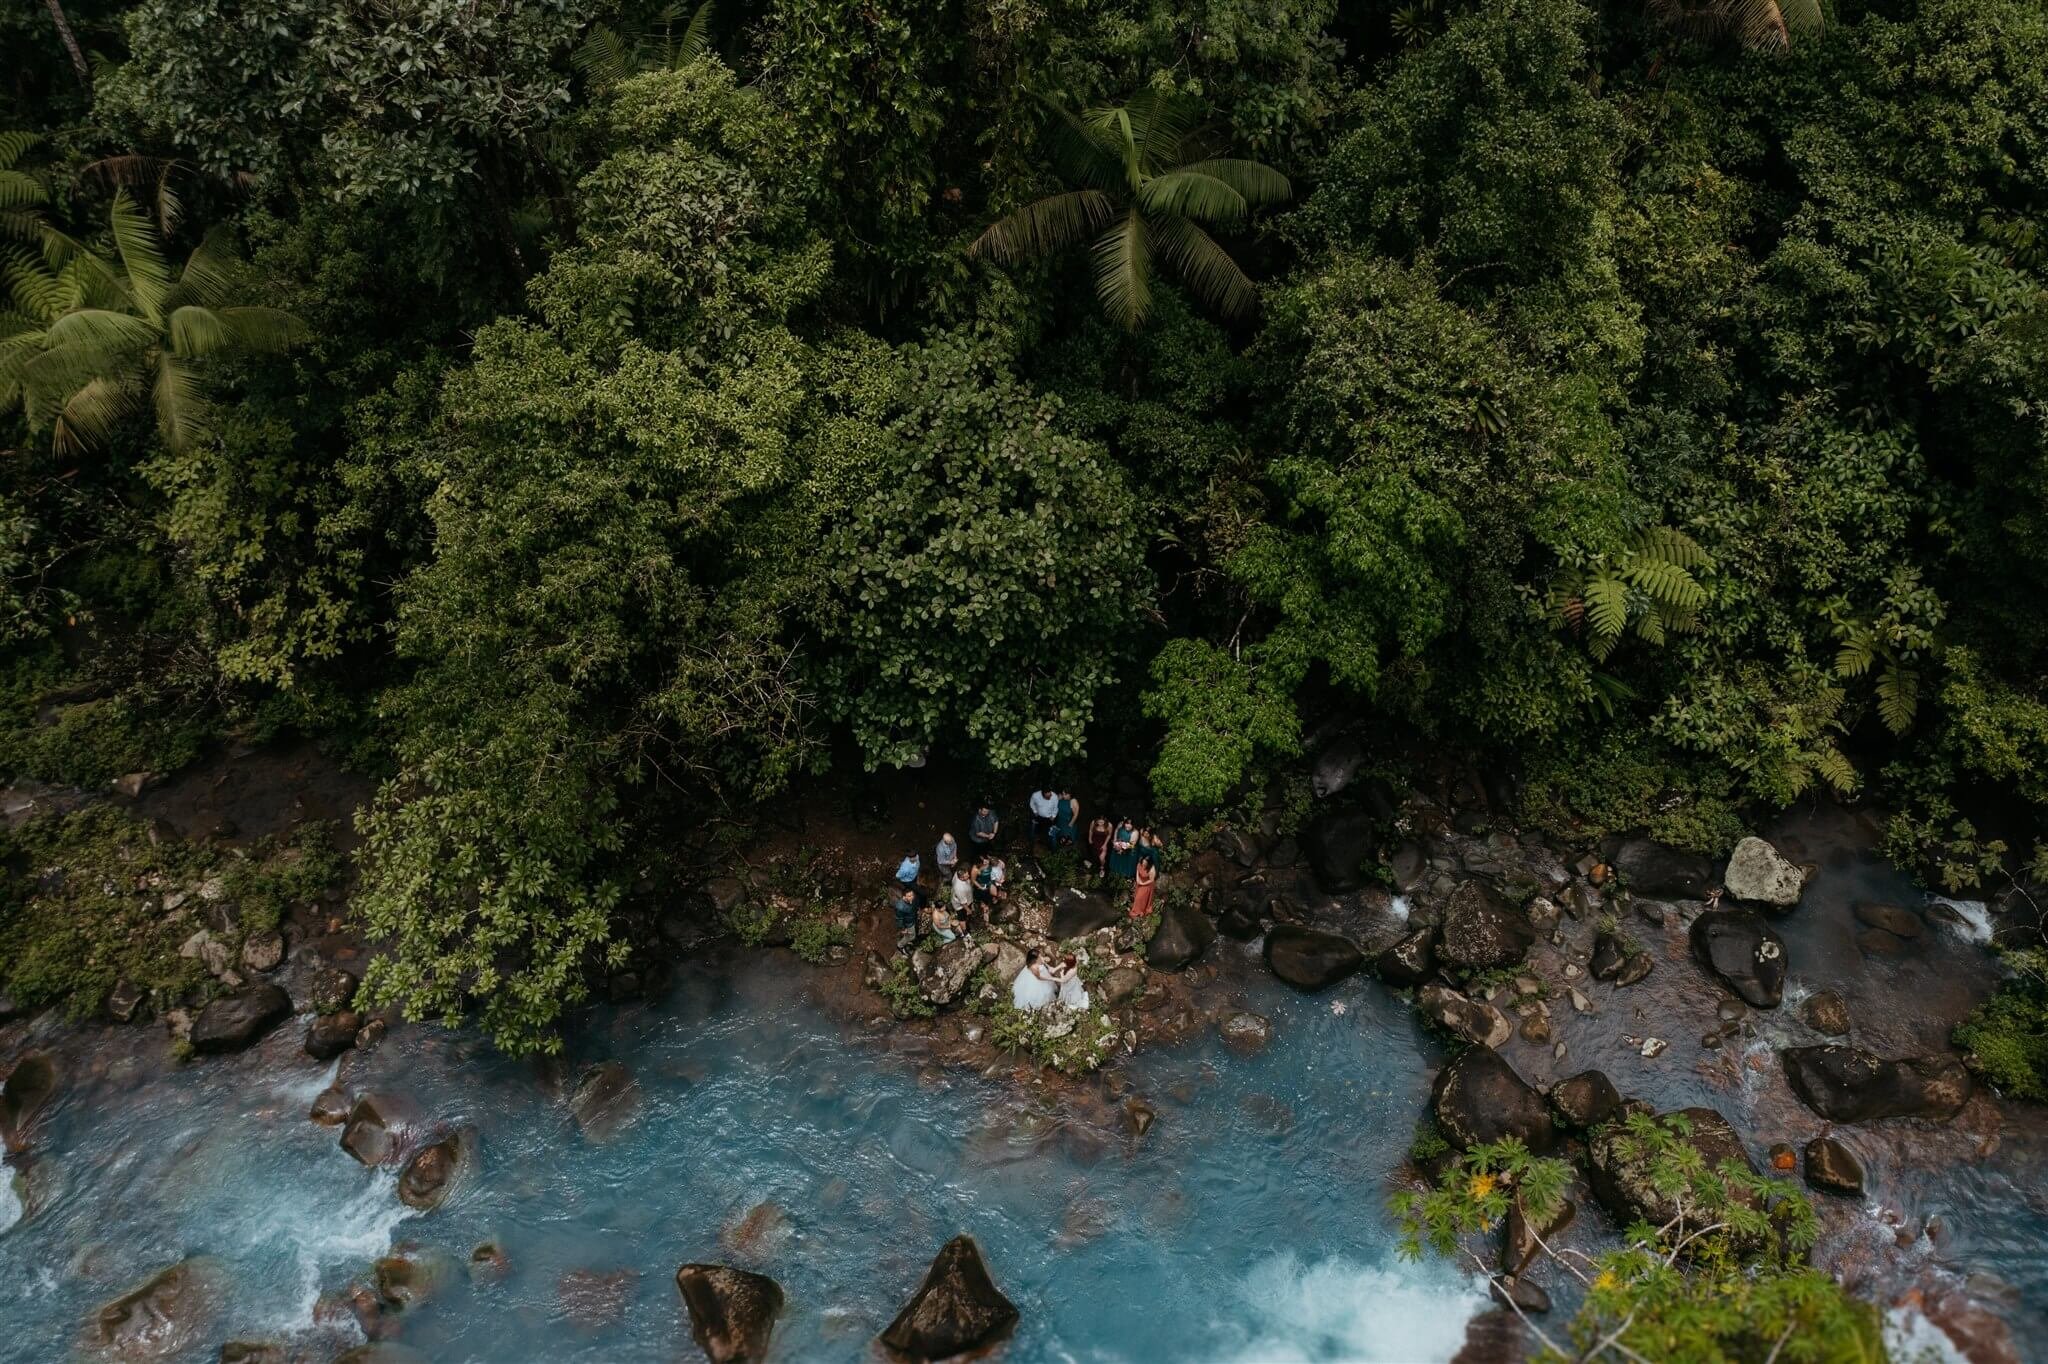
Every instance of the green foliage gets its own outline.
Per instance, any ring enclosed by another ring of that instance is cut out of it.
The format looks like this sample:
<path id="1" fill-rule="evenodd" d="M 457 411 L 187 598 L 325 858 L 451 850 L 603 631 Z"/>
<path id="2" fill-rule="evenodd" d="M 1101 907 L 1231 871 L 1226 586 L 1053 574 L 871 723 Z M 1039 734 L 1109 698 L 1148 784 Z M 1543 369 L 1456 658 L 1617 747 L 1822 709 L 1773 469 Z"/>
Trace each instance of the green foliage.
<path id="1" fill-rule="evenodd" d="M 829 957 L 833 948 L 849 945 L 853 939 L 851 933 L 833 920 L 830 914 L 821 907 L 814 907 L 812 911 L 798 917 L 791 929 L 790 946 L 799 958 L 812 965 L 823 964 Z"/>
<path id="2" fill-rule="evenodd" d="M 31 714 L 18 715 L 15 727 L 0 735 L 0 772 L 98 791 L 118 776 L 140 771 L 163 775 L 177 771 L 195 759 L 211 734 L 210 716 L 179 704 L 174 697 L 137 688 L 116 695 L 58 705 L 48 721 L 39 721 Z"/>
<path id="3" fill-rule="evenodd" d="M 1167 731 L 1150 776 L 1155 797 L 1163 801 L 1202 808 L 1220 805 L 1243 778 L 1257 756 L 1284 757 L 1299 752 L 1299 720 L 1287 696 L 1276 693 L 1226 653 L 1198 639 L 1169 640 L 1150 667 L 1153 686 L 1144 695 L 1145 714 L 1163 722 Z"/>
<path id="4" fill-rule="evenodd" d="M 2048 952 L 2038 947 L 2006 950 L 2001 957 L 2014 974 L 2002 983 L 1992 999 L 1974 1011 L 1955 1031 L 1953 1042 L 1969 1053 L 1973 1068 L 2010 1097 L 2048 1103 Z"/>
<path id="5" fill-rule="evenodd" d="M 1025 1053 L 1041 1064 L 1071 1077 L 1094 1072 L 1113 1055 L 1118 1036 L 1117 1022 L 1099 1007 L 1078 1013 L 1058 1006 L 1028 1012 L 1015 1009 L 1005 997 L 988 1006 L 988 1035 L 992 1045 L 1000 1051 Z"/>
<path id="6" fill-rule="evenodd" d="M 902 1019 L 934 1017 L 937 1009 L 925 999 L 907 957 L 897 956 L 892 958 L 886 971 L 881 977 L 878 988 L 895 1016 Z"/>

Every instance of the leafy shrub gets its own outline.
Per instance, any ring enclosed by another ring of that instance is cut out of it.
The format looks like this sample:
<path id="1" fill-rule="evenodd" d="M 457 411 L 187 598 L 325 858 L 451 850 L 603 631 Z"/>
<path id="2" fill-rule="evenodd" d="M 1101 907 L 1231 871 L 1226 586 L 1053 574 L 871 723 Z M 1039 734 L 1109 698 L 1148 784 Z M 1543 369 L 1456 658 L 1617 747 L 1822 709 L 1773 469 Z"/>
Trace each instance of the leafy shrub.
<path id="1" fill-rule="evenodd" d="M 1993 998 L 1977 1009 L 1954 1031 L 1954 1044 L 1970 1053 L 1975 1068 L 2006 1095 L 2019 1099 L 2048 1103 L 2048 950 L 2036 948 L 2006 951 L 2003 958 L 2016 974 L 2001 985 Z"/>

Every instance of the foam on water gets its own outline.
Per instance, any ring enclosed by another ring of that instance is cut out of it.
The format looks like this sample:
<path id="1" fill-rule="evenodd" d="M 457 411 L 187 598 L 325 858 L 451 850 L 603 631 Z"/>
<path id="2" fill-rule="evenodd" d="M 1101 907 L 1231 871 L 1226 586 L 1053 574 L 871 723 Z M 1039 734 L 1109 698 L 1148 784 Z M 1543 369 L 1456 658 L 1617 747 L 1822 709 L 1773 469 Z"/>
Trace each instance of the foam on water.
<path id="1" fill-rule="evenodd" d="M 306 1207 L 293 1198 L 278 1198 L 266 1214 L 247 1228 L 248 1243 L 254 1248 L 279 1251 L 296 1261 L 299 1282 L 296 1301 L 279 1301 L 275 1312 L 262 1325 L 271 1330 L 291 1331 L 309 1322 L 326 1281 L 336 1272 L 357 1269 L 390 1251 L 398 1225 L 417 1214 L 396 1197 L 396 1175 L 381 1170 L 338 1208 Z"/>
<path id="2" fill-rule="evenodd" d="M 23 1203 L 16 1186 L 18 1177 L 10 1167 L 0 1162 L 0 1233 L 4 1233 L 21 1220 L 24 1212 Z"/>
<path id="3" fill-rule="evenodd" d="M 1929 1319 L 1911 1307 L 1896 1307 L 1887 1312 L 1884 1325 L 1884 1342 L 1889 1358 L 1896 1364 L 1970 1364 L 1968 1357 Z"/>
<path id="4" fill-rule="evenodd" d="M 1409 922 L 1411 907 L 1408 897 L 1401 895 L 1394 895 L 1391 900 L 1389 906 L 1390 912 L 1394 918 L 1403 923 Z"/>
<path id="5" fill-rule="evenodd" d="M 1356 1263 L 1341 1256 L 1306 1263 L 1290 1252 L 1260 1261 L 1243 1279 L 1233 1314 L 1247 1337 L 1234 1359 L 1244 1364 L 1432 1364 L 1451 1359 L 1464 1344 L 1468 1319 L 1486 1307 L 1486 1298 L 1470 1281 L 1439 1265 L 1386 1267 Z"/>
<path id="6" fill-rule="evenodd" d="M 1942 896 L 1932 896 L 1929 903 L 1943 906 L 1952 911 L 1952 915 L 1933 916 L 1951 932 L 1969 942 L 1987 944 L 1992 941 L 1993 927 L 1990 914 L 1984 901 L 1961 901 Z"/>

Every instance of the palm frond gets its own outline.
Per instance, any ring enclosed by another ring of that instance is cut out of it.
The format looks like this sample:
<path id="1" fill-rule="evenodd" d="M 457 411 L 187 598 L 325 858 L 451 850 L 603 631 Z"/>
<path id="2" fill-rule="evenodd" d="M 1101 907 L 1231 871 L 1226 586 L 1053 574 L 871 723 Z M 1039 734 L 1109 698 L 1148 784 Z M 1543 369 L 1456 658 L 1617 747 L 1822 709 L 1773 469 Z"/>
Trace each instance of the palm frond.
<path id="1" fill-rule="evenodd" d="M 1005 264 L 1053 252 L 1080 242 L 1102 228 L 1114 215 L 1115 207 L 1109 196 L 1096 189 L 1084 189 L 1049 196 L 1025 205 L 991 225 L 969 248 L 969 255 L 988 255 Z"/>
<path id="2" fill-rule="evenodd" d="M 167 236 L 175 230 L 183 215 L 182 201 L 171 182 L 171 176 L 186 164 L 178 159 L 142 154 L 126 154 L 100 158 L 82 168 L 81 175 L 97 178 L 117 188 L 129 188 L 147 192 L 152 197 L 158 229 Z"/>
<path id="3" fill-rule="evenodd" d="M 1130 187 L 1119 136 L 1090 123 L 1047 101 L 1045 107 L 1051 116 L 1046 132 L 1046 149 L 1060 178 L 1068 184 L 1105 191 L 1114 191 Z"/>
<path id="4" fill-rule="evenodd" d="M 234 293 L 234 259 L 227 249 L 227 234 L 222 228 L 210 229 L 187 259 L 172 289 L 168 291 L 161 305 L 168 312 L 189 304 L 212 307 L 224 304 Z"/>
<path id="5" fill-rule="evenodd" d="M 669 64 L 676 66 L 686 65 L 705 55 L 710 49 L 712 35 L 711 27 L 715 14 L 714 0 L 703 0 L 691 16 L 680 37 L 675 40 Z"/>
<path id="6" fill-rule="evenodd" d="M 160 334 L 157 327 L 147 320 L 127 313 L 97 308 L 77 308 L 65 313 L 50 324 L 46 334 L 51 348 L 73 346 L 116 354 L 140 350 L 154 343 Z"/>
<path id="7" fill-rule="evenodd" d="M 1131 99 L 1127 105 L 1133 126 L 1134 140 L 1142 158 L 1143 167 L 1148 173 L 1175 166 L 1184 159 L 1183 145 L 1199 125 L 1201 108 L 1193 99 L 1175 92 L 1148 89 Z"/>
<path id="8" fill-rule="evenodd" d="M 1242 195 L 1219 179 L 1187 170 L 1166 172 L 1146 180 L 1137 193 L 1137 201 L 1150 214 L 1175 215 L 1213 223 L 1236 223 L 1248 215 L 1251 205 Z"/>
<path id="9" fill-rule="evenodd" d="M 1159 252 L 1178 279 L 1201 301 L 1229 320 L 1242 322 L 1258 314 L 1258 290 L 1226 251 L 1200 227 L 1185 217 L 1166 216 L 1154 226 L 1153 237 Z"/>
<path id="10" fill-rule="evenodd" d="M 1134 331 L 1150 312 L 1150 246 L 1146 221 L 1134 206 L 1093 244 L 1097 296 L 1114 323 Z"/>
<path id="11" fill-rule="evenodd" d="M 246 349 L 261 352 L 279 352 L 304 341 L 309 333 L 305 323 L 295 315 L 283 310 L 259 306 L 244 305 L 218 309 L 217 314 L 231 330 L 236 344 Z"/>
<path id="12" fill-rule="evenodd" d="M 141 311 L 152 320 L 161 320 L 164 301 L 173 281 L 154 230 L 124 188 L 116 192 L 109 214 L 110 231 L 126 275 L 127 284 Z"/>
<path id="13" fill-rule="evenodd" d="M 188 449 L 209 434 L 212 409 L 196 372 L 176 355 L 165 354 L 160 357 L 152 397 L 160 434 L 168 447 L 176 452 Z"/>
<path id="14" fill-rule="evenodd" d="M 1179 167 L 1180 172 L 1203 175 L 1221 182 L 1233 190 L 1249 204 L 1256 207 L 1286 202 L 1291 196 L 1291 184 L 1286 176 L 1256 161 L 1239 158 L 1213 157 L 1187 163 Z"/>
<path id="15" fill-rule="evenodd" d="M 62 455 L 81 455 L 108 444 L 120 422 L 136 409 L 139 395 L 133 383 L 112 377 L 99 377 L 72 392 L 62 405 L 53 422 L 53 450 Z"/>
<path id="16" fill-rule="evenodd" d="M 0 131 L 0 170 L 14 170 L 21 158 L 43 140 L 40 133 L 22 130 Z"/>

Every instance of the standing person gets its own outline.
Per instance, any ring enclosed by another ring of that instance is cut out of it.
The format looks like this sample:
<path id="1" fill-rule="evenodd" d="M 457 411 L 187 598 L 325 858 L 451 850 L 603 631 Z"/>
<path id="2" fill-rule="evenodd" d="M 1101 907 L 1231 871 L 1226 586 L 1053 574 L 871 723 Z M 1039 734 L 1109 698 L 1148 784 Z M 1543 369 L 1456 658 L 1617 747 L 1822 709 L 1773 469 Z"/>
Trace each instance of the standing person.
<path id="1" fill-rule="evenodd" d="M 942 888 L 950 884 L 959 859 L 959 846 L 951 832 L 944 832 L 935 846 L 935 870 L 939 883 Z"/>
<path id="2" fill-rule="evenodd" d="M 1006 865 L 1003 859 L 991 856 L 987 861 L 989 889 L 992 900 L 999 905 L 1006 897 L 1005 885 L 1007 873 Z"/>
<path id="3" fill-rule="evenodd" d="M 971 820 L 969 827 L 969 840 L 977 852 L 985 852 L 994 846 L 1000 831 L 1000 820 L 994 812 L 988 799 L 984 797 Z"/>
<path id="4" fill-rule="evenodd" d="M 1163 842 L 1150 826 L 1139 829 L 1137 843 L 1138 859 L 1143 863 L 1149 863 L 1156 872 L 1163 869 Z"/>
<path id="5" fill-rule="evenodd" d="M 1051 842 L 1050 833 L 1057 817 L 1059 798 L 1057 792 L 1049 787 L 1032 792 L 1028 801 L 1030 816 L 1030 847 L 1035 848 L 1040 841 L 1045 841 L 1048 847 L 1056 846 Z"/>
<path id="6" fill-rule="evenodd" d="M 983 856 L 976 859 L 972 869 L 973 901 L 986 909 L 993 904 L 993 883 L 989 857 Z"/>
<path id="7" fill-rule="evenodd" d="M 1070 792 L 1062 790 L 1058 795 L 1053 823 L 1048 833 L 1048 844 L 1054 851 L 1078 841 L 1077 822 L 1080 806 Z"/>
<path id="8" fill-rule="evenodd" d="M 1116 825 L 1109 847 L 1108 868 L 1111 874 L 1124 879 L 1133 879 L 1139 860 L 1137 850 L 1137 831 L 1133 822 L 1126 817 Z"/>
<path id="9" fill-rule="evenodd" d="M 976 903 L 975 884 L 968 869 L 956 867 L 950 882 L 950 898 L 953 916 L 964 924 L 969 922 L 969 916 Z"/>
<path id="10" fill-rule="evenodd" d="M 1153 904 L 1158 873 L 1156 865 L 1152 861 L 1140 860 L 1135 869 L 1133 897 L 1130 913 L 1130 918 L 1139 919 L 1147 917 L 1153 912 Z"/>
<path id="11" fill-rule="evenodd" d="M 890 888 L 889 901 L 898 935 L 898 951 L 902 951 L 914 937 L 919 908 L 914 888 L 898 883 Z"/>
<path id="12" fill-rule="evenodd" d="M 1085 1012 L 1090 1007 L 1091 1001 L 1078 975 L 1078 965 L 1076 956 L 1069 955 L 1052 971 L 1052 978 L 1057 986 L 1057 1001 L 1063 1008 Z"/>
<path id="13" fill-rule="evenodd" d="M 895 879 L 901 886 L 916 886 L 921 874 L 921 858 L 914 848 L 906 853 L 896 869 Z"/>
<path id="14" fill-rule="evenodd" d="M 1099 880 L 1107 876 L 1109 855 L 1114 829 L 1112 822 L 1104 814 L 1097 814 L 1088 826 L 1086 840 L 1088 863 L 1094 870 Z"/>

